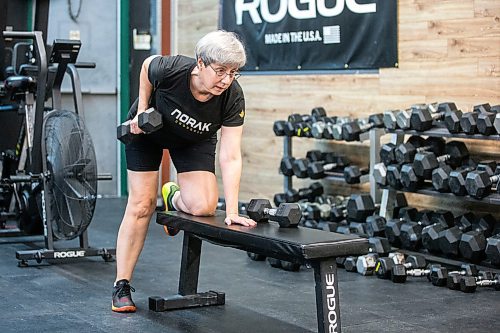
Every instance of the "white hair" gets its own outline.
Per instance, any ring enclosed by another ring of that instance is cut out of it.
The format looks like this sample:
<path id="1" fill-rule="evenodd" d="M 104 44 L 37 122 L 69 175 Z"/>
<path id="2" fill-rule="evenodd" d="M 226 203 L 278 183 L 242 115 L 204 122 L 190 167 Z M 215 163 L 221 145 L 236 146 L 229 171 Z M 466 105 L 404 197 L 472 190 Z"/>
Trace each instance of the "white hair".
<path id="1" fill-rule="evenodd" d="M 243 44 L 235 33 L 221 30 L 208 33 L 199 40 L 195 48 L 196 59 L 201 58 L 201 59 L 205 65 L 213 63 L 229 66 L 233 66 L 239 68 L 244 66 L 246 62 L 246 56 Z"/>

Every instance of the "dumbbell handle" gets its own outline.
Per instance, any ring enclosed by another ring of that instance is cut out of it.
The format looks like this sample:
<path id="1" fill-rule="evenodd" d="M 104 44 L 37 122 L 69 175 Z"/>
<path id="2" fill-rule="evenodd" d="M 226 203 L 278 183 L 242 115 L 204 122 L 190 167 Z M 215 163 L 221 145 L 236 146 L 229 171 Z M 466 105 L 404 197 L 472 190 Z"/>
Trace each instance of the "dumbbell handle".
<path id="1" fill-rule="evenodd" d="M 410 269 L 412 270 L 407 270 L 406 273 L 409 276 L 417 277 L 426 276 L 430 274 L 430 270 L 428 269 Z"/>
<path id="2" fill-rule="evenodd" d="M 500 281 L 497 277 L 497 279 L 491 280 L 480 280 L 476 279 L 476 285 L 479 286 L 493 286 L 500 285 Z"/>

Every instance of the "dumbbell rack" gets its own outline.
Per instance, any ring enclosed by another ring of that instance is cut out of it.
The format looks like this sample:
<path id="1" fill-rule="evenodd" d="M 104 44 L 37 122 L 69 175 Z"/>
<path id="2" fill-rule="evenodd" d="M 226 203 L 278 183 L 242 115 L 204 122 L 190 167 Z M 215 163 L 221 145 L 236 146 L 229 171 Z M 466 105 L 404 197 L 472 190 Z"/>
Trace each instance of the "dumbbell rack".
<path id="1" fill-rule="evenodd" d="M 453 198 L 459 198 L 462 200 L 473 202 L 500 206 L 500 194 L 496 193 L 492 193 L 483 199 L 476 199 L 470 196 L 462 196 L 458 197 L 451 193 L 445 193 L 439 192 L 433 189 L 432 185 L 426 185 L 422 188 L 418 189 L 415 191 L 410 191 L 403 189 L 396 189 L 385 187 L 382 188 L 382 193 L 380 215 L 385 217 L 392 216 L 392 211 L 389 211 L 389 207 L 391 207 L 397 192 L 401 192 L 418 193 L 418 194 Z M 434 128 L 430 130 L 422 132 L 420 132 L 413 130 L 386 130 L 387 133 L 391 134 L 391 142 L 397 145 L 403 143 L 405 135 L 414 135 L 423 136 L 442 137 L 462 139 L 487 140 L 494 141 L 500 141 L 500 135 L 496 135 L 486 136 L 477 134 L 473 135 L 469 135 L 461 133 L 453 134 L 449 133 L 446 128 Z M 380 146 L 379 142 L 374 145 Z M 373 168 L 369 171 L 372 172 Z"/>
<path id="2" fill-rule="evenodd" d="M 365 132 L 360 135 L 360 142 L 367 140 L 370 140 L 370 160 L 369 173 L 360 177 L 360 184 L 370 182 L 370 193 L 375 203 L 379 203 L 381 199 L 381 193 L 376 184 L 372 171 L 379 159 L 380 141 L 380 137 L 385 134 L 385 129 L 374 128 L 369 131 Z M 292 137 L 290 136 L 283 136 L 283 158 L 291 157 L 293 156 Z M 342 173 L 329 172 L 329 175 L 323 179 L 346 183 Z M 285 192 L 293 188 L 293 183 L 292 176 L 288 176 L 284 175 L 284 192 Z M 339 141 L 327 140 L 333 142 L 337 142 Z M 321 140 L 320 138 L 315 140 Z"/>

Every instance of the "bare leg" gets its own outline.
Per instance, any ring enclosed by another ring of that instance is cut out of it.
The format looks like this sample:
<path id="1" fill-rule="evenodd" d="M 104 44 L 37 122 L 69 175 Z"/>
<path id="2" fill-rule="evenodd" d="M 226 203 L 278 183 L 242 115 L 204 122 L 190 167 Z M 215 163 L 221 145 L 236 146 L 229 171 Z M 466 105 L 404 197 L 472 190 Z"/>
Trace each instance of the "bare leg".
<path id="1" fill-rule="evenodd" d="M 158 171 L 142 172 L 136 172 L 128 170 L 129 196 L 124 216 L 118 234 L 116 252 L 117 274 L 115 282 L 122 279 L 131 280 L 136 263 L 143 247 L 150 220 L 156 206 L 156 197 L 158 189 Z"/>
<path id="2" fill-rule="evenodd" d="M 173 199 L 175 207 L 179 210 L 197 216 L 206 216 L 213 215 L 217 206 L 218 194 L 218 190 L 216 178 L 213 173 L 206 171 L 192 171 L 192 172 L 178 173 L 178 182 L 181 190 L 176 193 Z"/>

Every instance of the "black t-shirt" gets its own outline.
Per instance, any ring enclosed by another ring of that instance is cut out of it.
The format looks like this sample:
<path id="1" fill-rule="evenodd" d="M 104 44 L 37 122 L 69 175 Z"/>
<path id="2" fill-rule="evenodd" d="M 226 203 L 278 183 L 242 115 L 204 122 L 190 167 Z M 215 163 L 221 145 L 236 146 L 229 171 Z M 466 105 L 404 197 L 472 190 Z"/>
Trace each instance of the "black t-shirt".
<path id="1" fill-rule="evenodd" d="M 195 99 L 190 90 L 190 83 L 191 73 L 196 65 L 195 59 L 184 56 L 158 56 L 151 61 L 148 72 L 149 80 L 156 90 L 153 105 L 162 115 L 163 121 L 163 128 L 146 136 L 166 148 L 172 148 L 215 138 L 216 132 L 223 126 L 233 127 L 243 125 L 245 112 L 245 102 L 243 92 L 237 81 L 233 81 L 229 88 L 220 95 L 216 96 L 205 102 L 201 102 Z M 129 119 L 137 113 L 137 100 L 129 112 Z"/>

